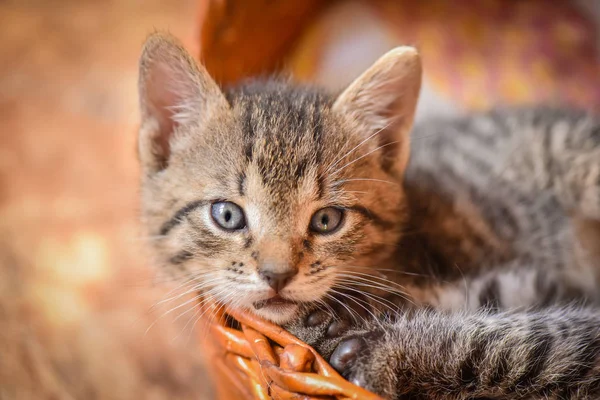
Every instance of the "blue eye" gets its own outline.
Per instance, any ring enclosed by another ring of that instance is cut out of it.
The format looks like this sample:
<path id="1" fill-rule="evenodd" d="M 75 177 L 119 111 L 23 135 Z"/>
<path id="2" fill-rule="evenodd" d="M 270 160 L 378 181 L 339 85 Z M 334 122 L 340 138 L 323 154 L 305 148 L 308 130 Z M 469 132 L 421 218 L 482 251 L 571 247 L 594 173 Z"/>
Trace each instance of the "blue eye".
<path id="1" fill-rule="evenodd" d="M 310 229 L 314 232 L 321 234 L 326 234 L 331 233 L 338 229 L 341 225 L 343 220 L 344 214 L 343 210 L 335 207 L 328 207 L 321 209 L 314 213 L 311 219 L 310 225 Z"/>
<path id="2" fill-rule="evenodd" d="M 223 202 L 216 202 L 211 205 L 211 214 L 212 218 L 219 227 L 229 231 L 243 229 L 246 225 L 243 209 L 234 203 L 225 201 Z"/>

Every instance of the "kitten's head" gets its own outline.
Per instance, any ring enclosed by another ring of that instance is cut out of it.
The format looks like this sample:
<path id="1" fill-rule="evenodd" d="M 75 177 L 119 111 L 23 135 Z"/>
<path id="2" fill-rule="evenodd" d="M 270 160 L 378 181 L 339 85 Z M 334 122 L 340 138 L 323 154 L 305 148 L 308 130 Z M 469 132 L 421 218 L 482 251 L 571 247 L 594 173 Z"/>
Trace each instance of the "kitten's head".
<path id="1" fill-rule="evenodd" d="M 401 231 L 404 203 L 401 180 L 409 155 L 409 133 L 420 86 L 421 72 L 419 57 L 414 49 L 404 47 L 390 51 L 338 96 L 331 96 L 319 90 L 276 81 L 255 82 L 223 92 L 201 66 L 171 37 L 155 33 L 146 43 L 140 63 L 140 95 L 142 118 L 139 140 L 139 156 L 142 167 L 142 209 L 144 222 L 163 268 L 212 297 L 231 306 L 245 308 L 280 324 L 293 317 L 300 303 L 321 301 L 379 265 L 392 254 Z"/>

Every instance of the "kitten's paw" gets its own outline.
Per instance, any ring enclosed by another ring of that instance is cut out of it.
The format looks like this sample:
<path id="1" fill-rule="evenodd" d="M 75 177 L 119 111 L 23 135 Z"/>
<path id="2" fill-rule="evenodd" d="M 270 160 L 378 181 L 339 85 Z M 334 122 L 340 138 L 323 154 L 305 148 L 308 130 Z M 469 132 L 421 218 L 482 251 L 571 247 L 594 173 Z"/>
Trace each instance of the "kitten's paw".
<path id="1" fill-rule="evenodd" d="M 372 356 L 372 352 L 375 348 L 374 343 L 383 338 L 385 332 L 377 330 L 352 335 L 342 340 L 335 349 L 329 359 L 330 365 L 346 379 L 356 385 L 368 389 L 372 386 L 368 380 L 365 368 L 365 363 L 368 363 Z"/>
<path id="2" fill-rule="evenodd" d="M 342 376 L 358 386 L 364 387 L 366 383 L 362 377 L 355 376 L 353 367 L 359 356 L 367 349 L 367 344 L 364 338 L 359 336 L 355 336 L 343 340 L 336 348 L 331 356 L 329 361 L 332 367 L 342 375 Z"/>
<path id="3" fill-rule="evenodd" d="M 283 327 L 301 340 L 314 347 L 321 354 L 325 357 L 328 357 L 337 345 L 348 333 L 360 328 L 363 324 L 366 318 L 366 313 L 365 309 L 355 309 L 348 305 L 342 306 L 329 305 L 326 307 L 314 308 L 303 313 L 302 317 Z"/>
<path id="4" fill-rule="evenodd" d="M 317 309 L 310 313 L 305 320 L 305 325 L 310 328 L 321 328 L 326 338 L 333 338 L 341 336 L 352 327 L 356 325 L 357 321 L 355 317 L 349 313 L 341 310 L 329 309 Z"/>

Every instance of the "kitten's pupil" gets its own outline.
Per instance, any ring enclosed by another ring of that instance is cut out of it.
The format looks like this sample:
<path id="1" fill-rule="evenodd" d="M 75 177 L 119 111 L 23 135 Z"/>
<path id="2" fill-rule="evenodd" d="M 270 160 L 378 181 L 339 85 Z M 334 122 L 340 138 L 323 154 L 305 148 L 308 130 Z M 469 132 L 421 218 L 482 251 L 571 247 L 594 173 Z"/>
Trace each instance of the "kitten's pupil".
<path id="1" fill-rule="evenodd" d="M 328 215 L 324 214 L 321 219 L 321 223 L 325 229 L 326 227 L 327 229 L 328 222 L 329 224 L 329 219 Z"/>
<path id="2" fill-rule="evenodd" d="M 230 210 L 226 211 L 224 216 L 225 220 L 225 222 L 229 222 L 231 219 L 232 215 L 230 211 L 228 211 Z"/>

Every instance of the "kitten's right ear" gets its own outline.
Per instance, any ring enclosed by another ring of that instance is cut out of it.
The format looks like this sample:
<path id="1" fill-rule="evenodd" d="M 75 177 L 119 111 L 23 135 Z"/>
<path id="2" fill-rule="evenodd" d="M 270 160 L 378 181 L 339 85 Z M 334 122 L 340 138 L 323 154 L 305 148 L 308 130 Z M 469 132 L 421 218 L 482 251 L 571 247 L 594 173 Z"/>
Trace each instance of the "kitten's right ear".
<path id="1" fill-rule="evenodd" d="M 143 168 L 149 172 L 155 172 L 165 168 L 168 164 L 172 144 L 176 137 L 178 127 L 184 125 L 201 124 L 214 112 L 229 106 L 222 92 L 203 67 L 196 62 L 174 37 L 161 33 L 155 33 L 148 38 L 144 46 L 139 66 L 139 93 L 141 112 L 141 123 L 138 144 L 139 157 Z"/>
<path id="2" fill-rule="evenodd" d="M 378 149 L 382 157 L 382 166 L 401 177 L 409 159 L 409 134 L 412 127 L 415 112 L 420 90 L 422 69 L 420 57 L 416 49 L 409 47 L 399 47 L 390 51 L 381 57 L 366 71 L 347 87 L 336 100 L 332 108 L 356 125 L 356 131 L 364 137 L 366 142 L 373 138 L 370 144 Z"/>

